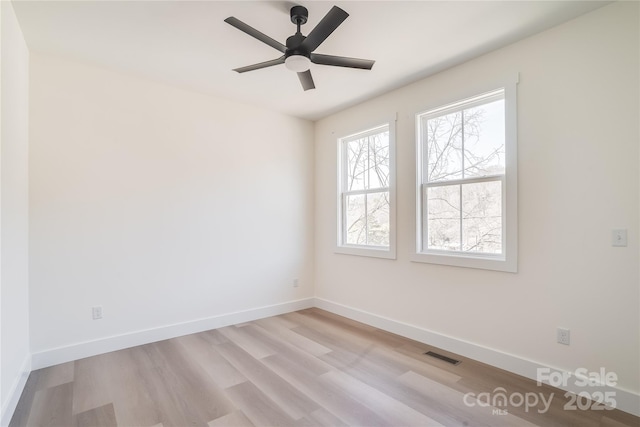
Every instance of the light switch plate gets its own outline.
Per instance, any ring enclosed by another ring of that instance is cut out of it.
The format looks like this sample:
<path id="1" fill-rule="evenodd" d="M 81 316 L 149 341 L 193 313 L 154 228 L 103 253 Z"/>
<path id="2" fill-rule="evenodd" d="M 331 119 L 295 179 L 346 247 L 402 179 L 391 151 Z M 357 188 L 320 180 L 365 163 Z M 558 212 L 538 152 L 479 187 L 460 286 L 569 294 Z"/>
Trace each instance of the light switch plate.
<path id="1" fill-rule="evenodd" d="M 627 230 L 625 229 L 617 229 L 612 231 L 612 246 L 617 247 L 626 247 L 627 245 Z"/>

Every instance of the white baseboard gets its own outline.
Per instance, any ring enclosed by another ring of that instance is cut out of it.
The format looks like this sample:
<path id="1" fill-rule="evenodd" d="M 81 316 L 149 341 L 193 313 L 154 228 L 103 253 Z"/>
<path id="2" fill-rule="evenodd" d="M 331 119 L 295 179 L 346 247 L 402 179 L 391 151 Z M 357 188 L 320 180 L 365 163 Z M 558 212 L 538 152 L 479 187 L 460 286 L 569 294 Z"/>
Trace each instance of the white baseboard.
<path id="1" fill-rule="evenodd" d="M 313 307 L 313 298 L 299 300 L 235 312 L 192 321 L 123 334 L 46 350 L 32 354 L 32 363 L 33 369 L 38 369 L 122 349 L 177 337 L 232 325 Z"/>
<path id="2" fill-rule="evenodd" d="M 7 398 L 2 402 L 2 406 L 0 412 L 0 426 L 4 427 L 9 425 L 10 422 L 24 389 L 31 370 L 31 356 L 27 355 L 21 367 L 19 375 L 15 379 L 7 395 Z"/>
<path id="3" fill-rule="evenodd" d="M 564 374 L 563 370 L 494 349 L 448 336 L 412 325 L 400 322 L 361 310 L 316 297 L 314 305 L 316 307 L 366 324 L 383 330 L 455 353 L 459 355 L 538 381 L 538 369 L 548 369 L 552 372 Z M 575 387 L 570 384 L 557 386 L 559 389 L 576 393 L 587 390 L 591 391 L 614 392 L 616 408 L 640 417 L 640 396 L 636 393 L 616 387 L 606 386 L 588 389 Z M 568 373 L 573 378 L 580 378 L 575 373 Z M 548 381 L 541 381 L 548 384 Z"/>

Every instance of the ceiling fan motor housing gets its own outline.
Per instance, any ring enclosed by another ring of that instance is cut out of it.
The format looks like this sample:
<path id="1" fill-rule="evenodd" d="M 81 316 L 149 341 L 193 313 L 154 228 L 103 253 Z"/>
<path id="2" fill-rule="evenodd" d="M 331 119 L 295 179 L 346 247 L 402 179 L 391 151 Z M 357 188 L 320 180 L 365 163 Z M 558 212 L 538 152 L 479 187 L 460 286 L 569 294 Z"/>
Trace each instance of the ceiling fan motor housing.
<path id="1" fill-rule="evenodd" d="M 285 53 L 285 58 L 294 55 L 299 55 L 304 56 L 308 58 L 310 57 L 310 52 L 302 47 L 302 42 L 307 38 L 300 33 L 296 33 L 296 34 L 287 38 L 286 43 L 287 49 Z"/>
<path id="2" fill-rule="evenodd" d="M 308 11 L 305 7 L 301 6 L 293 6 L 290 11 L 291 22 L 297 25 L 302 25 L 306 23 L 308 19 Z"/>

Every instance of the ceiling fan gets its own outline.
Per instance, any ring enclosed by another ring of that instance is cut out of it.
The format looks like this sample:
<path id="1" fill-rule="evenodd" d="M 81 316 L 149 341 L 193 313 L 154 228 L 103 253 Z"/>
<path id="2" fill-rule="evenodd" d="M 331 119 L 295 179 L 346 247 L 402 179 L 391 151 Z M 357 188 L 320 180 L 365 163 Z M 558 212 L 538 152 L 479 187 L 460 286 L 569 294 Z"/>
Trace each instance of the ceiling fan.
<path id="1" fill-rule="evenodd" d="M 336 6 L 331 9 L 307 36 L 302 35 L 300 27 L 308 21 L 308 10 L 302 6 L 293 6 L 290 11 L 291 20 L 297 27 L 296 33 L 287 39 L 284 45 L 234 17 L 229 17 L 224 21 L 236 28 L 283 53 L 280 58 L 235 69 L 239 74 L 285 63 L 284 64 L 290 70 L 296 72 L 304 90 L 314 89 L 315 85 L 310 70 L 311 63 L 325 65 L 370 70 L 376 61 L 354 58 L 313 53 L 343 21 L 349 16 L 347 12 Z"/>

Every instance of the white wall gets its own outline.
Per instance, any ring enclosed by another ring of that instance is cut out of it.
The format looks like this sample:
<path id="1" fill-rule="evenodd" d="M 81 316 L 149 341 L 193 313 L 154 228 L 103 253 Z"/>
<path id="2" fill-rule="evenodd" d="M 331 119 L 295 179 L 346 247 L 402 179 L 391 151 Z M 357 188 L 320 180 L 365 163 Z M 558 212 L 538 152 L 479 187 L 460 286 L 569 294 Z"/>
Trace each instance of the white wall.
<path id="1" fill-rule="evenodd" d="M 569 371 L 582 367 L 594 371 L 602 367 L 619 374 L 619 387 L 636 393 L 640 392 L 639 244 L 639 61 L 638 2 L 618 2 L 555 28 L 319 121 L 316 126 L 316 296 L 325 300 L 521 358 Z M 451 101 L 483 82 L 517 72 L 521 74 L 518 88 L 519 196 L 519 272 L 515 274 L 409 262 L 409 254 L 415 249 L 412 231 L 415 220 L 415 154 L 414 115 L 428 106 Z M 394 261 L 334 254 L 336 219 L 336 137 L 359 130 L 374 118 L 397 113 L 398 258 Z M 625 248 L 611 248 L 611 229 L 628 228 L 629 245 Z M 569 347 L 555 343 L 557 326 L 570 328 L 572 341 Z"/>
<path id="2" fill-rule="evenodd" d="M 0 111 L 0 302 L 0 359 L 1 385 L 0 390 L 1 418 L 2 426 L 9 421 L 5 415 L 13 412 L 30 368 L 28 286 L 28 131 L 29 55 L 27 47 L 15 16 L 11 2 L 3 0 L 0 4 L 1 24 Z"/>
<path id="3" fill-rule="evenodd" d="M 34 354 L 110 337 L 313 297 L 313 123 L 241 104 L 190 92 L 92 66 L 34 53 L 31 57 L 30 236 L 31 344 Z M 105 318 L 93 322 L 90 307 L 102 305 Z M 293 288 L 293 278 L 300 278 L 300 287 Z"/>

